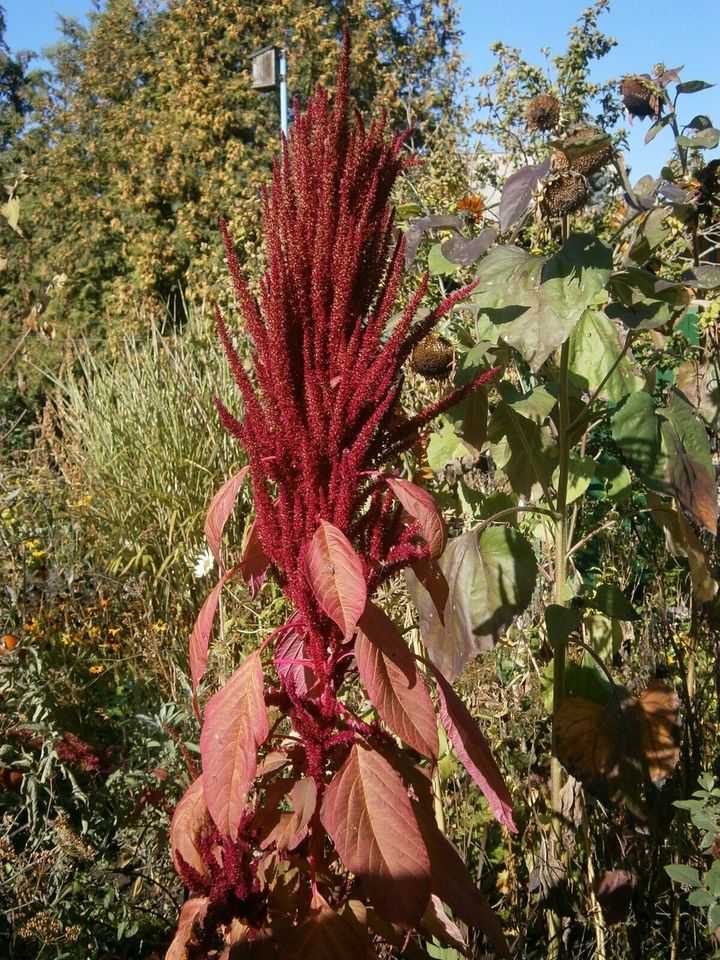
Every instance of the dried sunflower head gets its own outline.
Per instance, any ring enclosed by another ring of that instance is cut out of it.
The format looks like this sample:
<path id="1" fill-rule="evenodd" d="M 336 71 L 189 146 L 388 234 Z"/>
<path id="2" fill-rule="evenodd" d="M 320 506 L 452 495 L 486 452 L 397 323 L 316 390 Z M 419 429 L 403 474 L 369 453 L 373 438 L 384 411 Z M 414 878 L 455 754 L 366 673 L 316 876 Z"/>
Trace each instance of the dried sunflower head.
<path id="1" fill-rule="evenodd" d="M 588 186 L 585 177 L 573 170 L 562 171 L 551 177 L 546 181 L 541 198 L 540 205 L 541 211 L 546 218 L 560 217 L 580 209 L 586 202 L 588 198 Z"/>
<path id="2" fill-rule="evenodd" d="M 573 129 L 568 137 L 563 140 L 563 149 L 555 149 L 553 156 L 553 168 L 558 171 L 564 171 L 571 170 L 584 176 L 589 177 L 596 173 L 612 160 L 614 152 L 603 131 L 598 128 L 589 126 L 581 126 Z M 594 148 L 592 140 L 598 140 L 598 145 Z"/>
<path id="3" fill-rule="evenodd" d="M 549 131 L 555 128 L 560 120 L 562 106 L 561 102 L 557 97 L 546 94 L 540 94 L 533 97 L 526 106 L 524 116 L 527 127 L 532 131 Z"/>
<path id="4" fill-rule="evenodd" d="M 413 371 L 429 379 L 443 380 L 450 374 L 454 358 L 454 351 L 452 345 L 446 338 L 434 333 L 430 333 L 416 346 L 410 357 L 410 366 Z"/>
<path id="5" fill-rule="evenodd" d="M 657 88 L 648 74 L 641 75 L 627 75 L 621 81 L 619 89 L 627 112 L 631 118 L 645 118 L 650 117 L 656 120 L 662 112 L 663 105 Z"/>

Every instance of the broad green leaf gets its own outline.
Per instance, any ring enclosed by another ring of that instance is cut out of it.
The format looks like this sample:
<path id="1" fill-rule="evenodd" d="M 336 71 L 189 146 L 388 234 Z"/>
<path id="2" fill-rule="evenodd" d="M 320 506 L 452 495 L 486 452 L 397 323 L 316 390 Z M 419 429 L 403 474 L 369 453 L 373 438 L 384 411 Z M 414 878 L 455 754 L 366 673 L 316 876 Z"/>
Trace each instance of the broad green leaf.
<path id="1" fill-rule="evenodd" d="M 670 235 L 670 229 L 666 221 L 671 212 L 665 207 L 656 207 L 639 221 L 637 234 L 628 251 L 628 257 L 635 263 L 641 266 L 649 260 L 653 253 Z"/>
<path id="2" fill-rule="evenodd" d="M 715 289 L 720 286 L 720 266 L 709 264 L 703 264 L 696 267 L 692 267 L 684 276 L 688 276 L 689 282 L 694 285 L 706 290 Z"/>
<path id="3" fill-rule="evenodd" d="M 715 902 L 715 897 L 706 890 L 701 889 L 691 891 L 688 897 L 688 901 L 692 906 L 703 907 L 707 907 Z"/>
<path id="4" fill-rule="evenodd" d="M 355 742 L 346 761 L 327 786 L 321 810 L 321 820 L 332 840 L 344 866 L 362 880 L 369 896 L 379 913 L 388 920 L 410 928 L 415 927 L 426 910 L 431 893 L 430 864 L 405 783 L 379 751 Z"/>
<path id="5" fill-rule="evenodd" d="M 676 86 L 676 93 L 681 94 L 692 94 L 713 87 L 714 84 L 701 80 L 684 81 Z"/>
<path id="6" fill-rule="evenodd" d="M 597 476 L 604 480 L 606 496 L 610 499 L 623 499 L 632 493 L 632 480 L 629 472 L 626 467 L 616 460 L 608 460 L 597 464 Z"/>
<path id="7" fill-rule="evenodd" d="M 720 927 L 720 903 L 716 902 L 709 907 L 708 916 L 708 925 L 711 932 L 715 933 Z"/>
<path id="8" fill-rule="evenodd" d="M 568 607 L 557 604 L 550 604 L 545 609 L 544 615 L 549 643 L 554 647 L 563 642 L 573 633 L 579 633 L 581 625 L 581 619 L 579 611 L 572 607 Z"/>
<path id="9" fill-rule="evenodd" d="M 614 301 L 607 306 L 606 313 L 610 319 L 620 321 L 630 329 L 657 329 L 666 325 L 677 318 L 687 307 L 689 300 L 687 289 L 683 286 L 672 285 L 658 289 L 658 277 L 650 271 L 627 264 L 623 269 L 613 274 L 609 286 Z M 663 242 L 662 230 L 656 237 L 658 243 Z"/>
<path id="10" fill-rule="evenodd" d="M 672 880 L 683 885 L 693 887 L 701 887 L 699 873 L 697 869 L 684 864 L 672 864 L 664 866 L 665 871 Z"/>
<path id="11" fill-rule="evenodd" d="M 709 871 L 705 874 L 704 881 L 713 897 L 720 895 L 720 861 L 715 860 L 711 866 Z"/>
<path id="12" fill-rule="evenodd" d="M 672 114 L 669 114 L 657 121 L 650 127 L 645 135 L 644 140 L 645 144 L 649 144 L 665 126 L 669 123 L 672 118 Z"/>
<path id="13" fill-rule="evenodd" d="M 447 464 L 456 459 L 461 459 L 470 453 L 468 446 L 459 437 L 452 423 L 446 421 L 442 425 L 440 431 L 431 434 L 427 447 L 427 457 L 430 468 L 436 472 L 442 471 Z"/>
<path id="14" fill-rule="evenodd" d="M 406 744 L 431 759 L 438 759 L 439 747 L 435 709 L 422 679 L 418 673 L 413 655 L 392 621 L 377 607 L 369 602 L 359 622 L 354 648 L 359 673 L 371 701 L 388 728 Z"/>
<path id="15" fill-rule="evenodd" d="M 482 281 L 473 299 L 499 330 L 500 339 L 516 349 L 535 371 L 568 338 L 585 309 L 600 300 L 612 267 L 612 252 L 602 241 L 589 235 L 579 234 L 571 236 L 561 250 L 549 259 L 531 255 L 515 246 L 496 247 L 481 263 Z"/>
<path id="16" fill-rule="evenodd" d="M 569 343 L 569 370 L 571 382 L 579 389 L 593 394 L 610 372 L 621 353 L 620 337 L 617 326 L 601 312 L 596 310 L 585 310 L 572 334 Z M 644 383 L 630 358 L 626 355 L 619 363 L 604 384 L 598 395 L 603 399 L 617 403 L 628 394 L 641 390 Z"/>
<path id="17" fill-rule="evenodd" d="M 692 137 L 681 135 L 675 138 L 678 146 L 695 149 L 714 149 L 720 141 L 720 131 L 711 127 L 706 129 L 699 131 Z"/>
<path id="18" fill-rule="evenodd" d="M 652 474 L 660 452 L 659 424 L 653 401 L 649 394 L 642 391 L 631 395 L 613 416 L 611 422 L 612 436 L 620 448 L 624 458 L 642 479 Z"/>
<path id="19" fill-rule="evenodd" d="M 567 504 L 572 503 L 584 494 L 588 488 L 596 472 L 597 465 L 591 457 L 570 457 L 568 464 Z M 552 477 L 553 486 L 557 489 L 559 481 L 559 467 L 555 468 Z"/>
<path id="20" fill-rule="evenodd" d="M 700 114 L 692 118 L 686 125 L 687 128 L 698 130 L 706 129 L 712 126 L 712 120 L 706 115 Z"/>
<path id="21" fill-rule="evenodd" d="M 517 413 L 506 402 L 501 402 L 492 415 L 488 428 L 488 435 L 493 459 L 497 466 L 507 477 L 515 493 L 528 499 L 532 499 L 542 494 L 543 490 L 549 487 L 553 471 L 558 461 L 558 446 L 547 426 L 542 426 Z"/>
<path id="22" fill-rule="evenodd" d="M 603 613 L 586 616 L 584 620 L 585 637 L 588 644 L 606 665 L 610 666 L 622 643 L 623 635 L 620 623 L 603 614 Z"/>
<path id="23" fill-rule="evenodd" d="M 253 652 L 241 665 L 227 682 L 210 700 L 206 708 L 204 722 L 200 736 L 200 749 L 203 773 L 203 789 L 207 808 L 221 835 L 235 839 L 247 804 L 247 795 L 257 770 L 257 748 L 267 738 L 269 731 L 267 711 L 263 695 L 263 673 L 259 655 Z"/>
<path id="24" fill-rule="evenodd" d="M 357 622 L 364 610 L 367 598 L 367 590 L 360 558 L 345 535 L 338 528 L 322 520 L 314 535 L 304 561 L 305 575 L 322 610 L 335 622 L 342 632 L 345 640 L 349 640 L 353 635 Z"/>
<path id="25" fill-rule="evenodd" d="M 491 648 L 494 642 L 526 607 L 531 599 L 537 575 L 537 564 L 532 548 L 515 528 L 497 525 L 478 533 L 471 531 L 449 541 L 444 553 L 437 562 L 445 577 L 449 591 L 442 624 L 428 593 L 415 578 L 408 576 L 408 584 L 419 613 L 421 632 L 431 660 L 449 680 L 453 680 L 469 660 L 478 653 Z"/>
<path id="26" fill-rule="evenodd" d="M 591 603 L 594 608 L 613 618 L 630 621 L 639 619 L 639 615 L 617 585 L 605 583 L 598 587 Z"/>
<path id="27" fill-rule="evenodd" d="M 565 671 L 565 696 L 579 697 L 601 705 L 607 704 L 612 695 L 612 688 L 604 674 L 592 658 L 586 655 L 580 664 L 567 660 Z M 541 694 L 544 706 L 548 712 L 552 714 L 553 704 L 553 686 L 554 670 L 553 661 L 550 661 L 541 674 Z"/>
<path id="28" fill-rule="evenodd" d="M 518 414 L 536 423 L 542 423 L 549 415 L 557 403 L 557 399 L 543 386 L 536 387 L 525 394 L 520 393 L 515 386 L 507 381 L 500 383 L 498 388 L 503 400 Z"/>
<path id="29" fill-rule="evenodd" d="M 442 244 L 436 243 L 430 249 L 428 256 L 428 271 L 432 276 L 449 275 L 453 273 L 458 269 L 458 265 L 448 260 L 444 255 L 442 251 Z"/>

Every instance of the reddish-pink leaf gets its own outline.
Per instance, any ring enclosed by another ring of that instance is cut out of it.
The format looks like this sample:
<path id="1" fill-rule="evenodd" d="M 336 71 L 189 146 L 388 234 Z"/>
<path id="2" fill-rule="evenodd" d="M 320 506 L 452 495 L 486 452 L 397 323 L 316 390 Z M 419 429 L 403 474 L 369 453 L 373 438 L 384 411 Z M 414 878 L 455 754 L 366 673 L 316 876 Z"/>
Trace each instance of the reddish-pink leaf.
<path id="1" fill-rule="evenodd" d="M 430 550 L 430 557 L 435 558 L 441 555 L 445 547 L 447 535 L 444 521 L 431 494 L 409 481 L 397 478 L 388 478 L 387 483 L 405 510 L 419 525 Z"/>
<path id="2" fill-rule="evenodd" d="M 510 954 L 499 920 L 485 898 L 475 884 L 460 854 L 450 840 L 439 830 L 432 809 L 415 799 L 413 806 L 424 843 L 430 859 L 432 891 L 461 919 L 467 924 L 482 930 L 498 956 L 509 960 Z"/>
<path id="3" fill-rule="evenodd" d="M 248 531 L 240 567 L 241 575 L 250 592 L 251 596 L 255 597 L 266 576 L 269 561 L 258 535 L 257 530 L 257 522 L 253 521 Z"/>
<path id="4" fill-rule="evenodd" d="M 308 833 L 308 826 L 316 809 L 317 799 L 317 788 L 314 780 L 309 777 L 303 777 L 292 786 L 291 793 L 292 813 L 278 811 L 276 817 L 271 817 L 269 821 L 271 825 L 269 833 L 262 840 L 260 845 L 262 849 L 266 849 L 274 843 L 279 851 L 292 850 L 304 840 Z"/>
<path id="5" fill-rule="evenodd" d="M 292 683 L 296 692 L 302 696 L 307 696 L 310 690 L 314 687 L 316 679 L 306 647 L 306 632 L 297 613 L 290 618 L 285 628 L 281 630 L 275 644 L 274 661 L 278 674 L 285 683 Z"/>
<path id="6" fill-rule="evenodd" d="M 204 602 L 194 626 L 189 643 L 189 657 L 192 681 L 193 701 L 196 714 L 200 717 L 197 696 L 198 685 L 207 667 L 208 647 L 221 592 L 224 585 L 237 570 L 237 565 L 224 574 Z"/>
<path id="7" fill-rule="evenodd" d="M 447 914 L 439 898 L 433 894 L 425 914 L 422 920 L 421 929 L 457 950 L 464 956 L 470 957 L 470 950 L 461 930 Z"/>
<path id="8" fill-rule="evenodd" d="M 201 776 L 187 790 L 176 806 L 170 826 L 170 838 L 173 860 L 176 868 L 180 873 L 179 857 L 200 874 L 208 876 L 208 869 L 201 856 L 196 844 L 199 833 L 209 820 L 209 816 L 205 802 L 203 791 L 203 782 Z"/>
<path id="9" fill-rule="evenodd" d="M 223 484 L 211 501 L 205 521 L 205 532 L 207 541 L 219 567 L 222 569 L 222 562 L 220 545 L 224 528 L 236 501 L 238 494 L 249 468 L 246 466 Z"/>
<path id="10" fill-rule="evenodd" d="M 246 804 L 246 797 L 257 770 L 257 748 L 267 738 L 269 731 L 267 711 L 263 696 L 263 673 L 259 655 L 255 653 L 248 657 L 223 687 L 210 700 L 205 711 L 205 720 L 200 737 L 204 792 L 207 809 L 222 835 L 235 839 Z"/>
<path id="11" fill-rule="evenodd" d="M 341 913 L 337 912 L 317 893 L 313 899 L 311 911 L 304 921 L 291 933 L 287 944 L 283 944 L 282 955 L 288 960 L 366 960 L 374 955 L 369 948 L 367 924 L 361 923 L 347 906 Z"/>
<path id="12" fill-rule="evenodd" d="M 203 922 L 207 913 L 208 903 L 207 896 L 188 900 L 182 906 L 179 917 L 177 930 L 173 940 L 165 955 L 165 960 L 188 960 L 188 948 L 194 938 L 194 924 Z"/>
<path id="13" fill-rule="evenodd" d="M 440 717 L 447 734 L 458 756 L 468 772 L 478 785 L 486 798 L 496 818 L 512 832 L 517 833 L 512 814 L 512 804 L 509 792 L 488 745 L 476 722 L 452 687 L 437 669 L 432 669 L 436 677 L 440 704 Z"/>
<path id="14" fill-rule="evenodd" d="M 429 758 L 438 758 L 439 746 L 435 709 L 424 683 L 417 670 L 414 657 L 393 623 L 382 610 L 369 602 L 359 622 L 355 645 L 355 654 L 359 672 L 371 700 L 387 727 L 408 745 Z"/>
<path id="15" fill-rule="evenodd" d="M 305 558 L 305 571 L 307 579 L 321 608 L 341 629 L 347 641 L 353 636 L 357 622 L 366 606 L 367 590 L 360 558 L 345 535 L 338 528 L 322 520 L 314 535 Z"/>
<path id="16" fill-rule="evenodd" d="M 362 880 L 376 909 L 387 919 L 410 928 L 415 927 L 426 910 L 430 895 L 430 870 L 428 856 L 409 800 L 407 788 L 397 773 L 378 752 L 356 742 L 343 766 L 335 775 L 327 787 L 321 811 L 322 822 L 333 841 L 343 865 Z"/>
<path id="17" fill-rule="evenodd" d="M 429 594 L 441 625 L 445 626 L 445 612 L 449 596 L 449 585 L 442 570 L 435 559 L 424 558 L 413 563 L 411 567 L 406 569 L 405 573 L 411 595 L 417 607 L 416 592 L 417 594 L 416 581 L 421 584 Z"/>

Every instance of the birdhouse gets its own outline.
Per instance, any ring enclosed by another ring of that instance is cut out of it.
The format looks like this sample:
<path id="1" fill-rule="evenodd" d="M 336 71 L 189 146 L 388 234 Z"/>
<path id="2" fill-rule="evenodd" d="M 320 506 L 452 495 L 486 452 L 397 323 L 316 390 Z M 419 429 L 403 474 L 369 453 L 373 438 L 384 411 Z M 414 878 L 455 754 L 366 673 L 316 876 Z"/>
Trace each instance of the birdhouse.
<path id="1" fill-rule="evenodd" d="M 280 75 L 279 63 L 280 49 L 274 46 L 268 46 L 257 51 L 251 55 L 252 79 L 251 85 L 253 89 L 263 91 L 275 90 L 279 85 Z"/>

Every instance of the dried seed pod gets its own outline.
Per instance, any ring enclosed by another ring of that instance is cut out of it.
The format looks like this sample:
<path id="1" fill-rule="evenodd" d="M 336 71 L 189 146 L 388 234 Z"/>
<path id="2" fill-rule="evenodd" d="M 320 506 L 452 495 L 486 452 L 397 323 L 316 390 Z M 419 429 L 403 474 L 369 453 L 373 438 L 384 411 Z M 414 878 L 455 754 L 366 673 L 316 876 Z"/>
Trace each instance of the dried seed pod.
<path id="1" fill-rule="evenodd" d="M 645 118 L 650 117 L 657 120 L 662 111 L 662 101 L 651 77 L 646 74 L 641 75 L 628 75 L 622 78 L 619 89 L 626 109 L 631 118 Z"/>
<path id="2" fill-rule="evenodd" d="M 546 94 L 539 94 L 532 98 L 527 105 L 524 116 L 527 127 L 532 131 L 550 131 L 558 125 L 560 118 L 562 106 L 561 102 L 557 97 Z"/>
<path id="3" fill-rule="evenodd" d="M 454 351 L 452 345 L 446 338 L 430 332 L 413 350 L 410 359 L 410 366 L 413 371 L 429 379 L 441 380 L 446 378 L 450 373 L 454 358 Z"/>
<path id="4" fill-rule="evenodd" d="M 546 181 L 541 200 L 541 211 L 546 218 L 559 217 L 566 215 L 579 209 L 585 204 L 588 198 L 588 188 L 586 179 L 580 174 L 572 170 L 560 172 Z"/>
<path id="5" fill-rule="evenodd" d="M 614 152 L 612 146 L 606 142 L 601 142 L 597 148 L 591 148 L 573 157 L 573 146 L 580 150 L 584 141 L 589 141 L 593 138 L 601 139 L 605 136 L 603 131 L 597 127 L 581 126 L 573 129 L 568 137 L 563 140 L 563 146 L 568 149 L 569 156 L 561 149 L 555 149 L 553 156 L 553 168 L 558 171 L 572 170 L 584 176 L 589 177 L 596 173 L 612 160 Z"/>
<path id="6" fill-rule="evenodd" d="M 720 160 L 714 159 L 696 173 L 694 178 L 697 183 L 698 201 L 698 206 L 703 209 L 708 208 L 715 202 L 720 201 Z"/>

